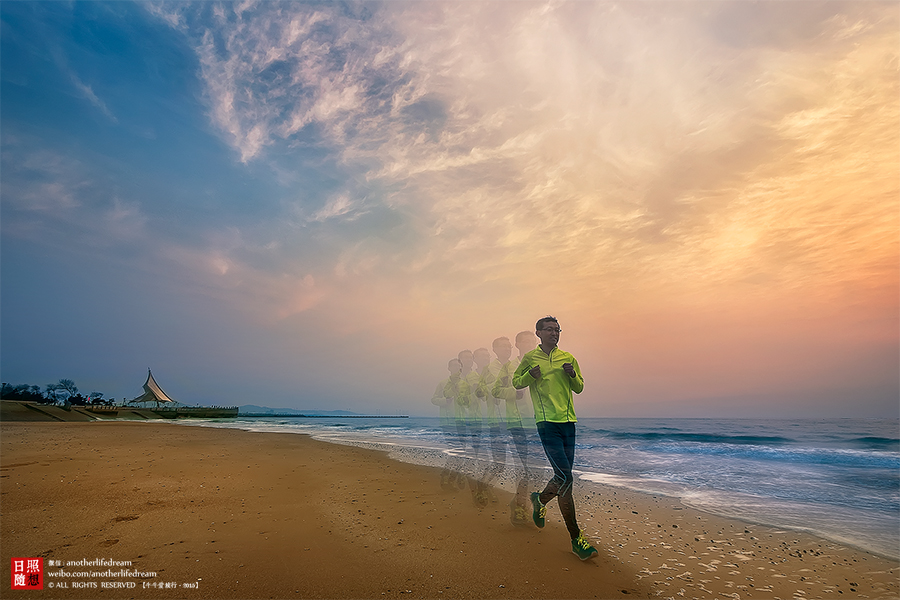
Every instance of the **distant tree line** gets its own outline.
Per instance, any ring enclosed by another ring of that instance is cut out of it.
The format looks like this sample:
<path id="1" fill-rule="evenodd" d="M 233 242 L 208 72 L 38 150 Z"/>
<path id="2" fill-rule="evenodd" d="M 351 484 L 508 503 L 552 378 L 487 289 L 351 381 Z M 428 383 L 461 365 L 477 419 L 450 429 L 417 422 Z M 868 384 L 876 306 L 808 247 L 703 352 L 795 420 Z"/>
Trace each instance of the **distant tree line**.
<path id="1" fill-rule="evenodd" d="M 91 405 L 112 405 L 114 400 L 105 398 L 102 392 L 94 391 L 85 396 L 80 393 L 73 380 L 67 379 L 61 379 L 56 383 L 47 384 L 43 391 L 36 385 L 22 384 L 14 386 L 4 382 L 0 386 L 0 399 L 26 401 L 52 405 L 65 404 L 80 406 Z"/>

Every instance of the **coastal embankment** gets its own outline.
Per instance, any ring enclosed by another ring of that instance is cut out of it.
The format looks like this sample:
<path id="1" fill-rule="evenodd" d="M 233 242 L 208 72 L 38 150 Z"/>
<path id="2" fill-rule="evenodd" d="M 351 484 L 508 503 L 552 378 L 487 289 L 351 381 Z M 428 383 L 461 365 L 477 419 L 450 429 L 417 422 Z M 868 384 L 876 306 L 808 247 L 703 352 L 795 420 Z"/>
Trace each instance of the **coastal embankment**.
<path id="1" fill-rule="evenodd" d="M 195 418 L 232 418 L 238 415 L 238 407 L 177 407 L 145 408 L 134 406 L 104 406 L 100 405 L 82 406 L 62 406 L 10 400 L 1 400 L 0 405 L 0 421 L 38 421 L 83 422 L 102 420 L 132 420 L 141 421 L 158 419 Z"/>

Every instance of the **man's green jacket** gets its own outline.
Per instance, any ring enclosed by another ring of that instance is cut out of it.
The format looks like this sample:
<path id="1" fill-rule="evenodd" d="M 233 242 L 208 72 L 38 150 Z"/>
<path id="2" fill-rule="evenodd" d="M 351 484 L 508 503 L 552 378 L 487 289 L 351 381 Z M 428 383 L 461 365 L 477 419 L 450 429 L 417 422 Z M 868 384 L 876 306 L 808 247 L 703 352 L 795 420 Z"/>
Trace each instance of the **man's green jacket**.
<path id="1" fill-rule="evenodd" d="M 548 356 L 539 346 L 524 355 L 513 376 L 513 384 L 516 389 L 529 387 L 535 415 L 536 422 L 548 421 L 560 423 L 577 421 L 573 403 L 573 393 L 580 393 L 584 387 L 584 381 L 577 361 L 571 354 L 554 347 Z M 572 378 L 564 371 L 562 365 L 567 362 L 573 365 L 576 375 Z M 541 377 L 536 381 L 529 372 L 537 364 L 541 369 Z"/>

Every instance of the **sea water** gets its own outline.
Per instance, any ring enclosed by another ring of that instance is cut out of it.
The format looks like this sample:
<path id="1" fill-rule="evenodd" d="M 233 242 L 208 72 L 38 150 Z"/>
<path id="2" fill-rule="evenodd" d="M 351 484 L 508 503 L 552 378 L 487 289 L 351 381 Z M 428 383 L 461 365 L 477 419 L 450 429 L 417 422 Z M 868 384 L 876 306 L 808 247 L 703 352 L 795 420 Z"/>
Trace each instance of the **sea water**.
<path id="1" fill-rule="evenodd" d="M 804 531 L 900 560 L 900 419 L 811 419 L 805 420 L 580 418 L 577 425 L 576 470 L 582 489 L 595 483 L 679 498 L 685 505 L 744 521 Z M 306 433 L 320 440 L 387 449 L 395 459 L 422 464 L 441 465 L 447 454 L 459 452 L 447 444 L 437 418 L 243 418 L 192 423 L 260 431 Z M 550 469 L 534 430 L 528 438 L 531 464 Z M 511 473 L 517 463 L 511 444 L 505 460 Z M 487 431 L 483 432 L 481 458 L 489 459 Z M 515 478 L 501 478 L 500 483 L 510 487 Z"/>

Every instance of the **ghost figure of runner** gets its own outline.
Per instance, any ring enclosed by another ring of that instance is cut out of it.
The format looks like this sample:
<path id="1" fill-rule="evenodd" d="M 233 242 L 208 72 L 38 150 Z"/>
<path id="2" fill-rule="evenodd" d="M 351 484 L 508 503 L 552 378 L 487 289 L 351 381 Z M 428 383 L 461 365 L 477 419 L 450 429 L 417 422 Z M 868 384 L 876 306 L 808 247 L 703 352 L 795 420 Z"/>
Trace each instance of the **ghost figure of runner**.
<path id="1" fill-rule="evenodd" d="M 461 377 L 462 365 L 457 357 L 448 362 L 449 377 L 438 383 L 431 400 L 432 404 L 439 407 L 440 424 L 447 449 L 447 457 L 440 476 L 441 487 L 446 490 L 455 490 L 457 485 L 460 489 L 465 487 L 466 481 L 463 473 L 462 460 L 461 456 L 464 451 L 464 443 L 460 438 L 457 428 L 457 421 L 460 412 L 459 399 L 468 397 L 468 383 Z"/>

